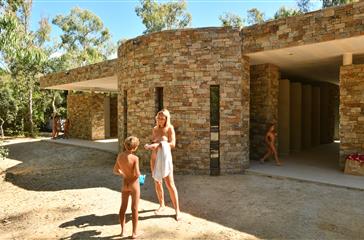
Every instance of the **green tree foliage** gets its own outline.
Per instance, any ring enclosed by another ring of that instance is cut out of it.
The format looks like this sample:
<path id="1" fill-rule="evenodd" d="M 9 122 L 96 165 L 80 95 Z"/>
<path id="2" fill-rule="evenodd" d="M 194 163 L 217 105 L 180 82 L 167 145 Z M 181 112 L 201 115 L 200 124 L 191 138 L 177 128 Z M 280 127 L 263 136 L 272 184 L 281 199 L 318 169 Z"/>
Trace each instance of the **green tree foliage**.
<path id="1" fill-rule="evenodd" d="M 187 5 L 184 0 L 180 0 L 175 2 L 159 3 L 153 0 L 140 0 L 140 5 L 135 8 L 136 13 L 141 19 L 146 28 L 144 32 L 145 34 L 153 32 L 161 31 L 167 29 L 177 29 L 184 28 L 190 25 L 192 20 L 191 14 L 187 12 Z"/>
<path id="2" fill-rule="evenodd" d="M 96 15 L 88 10 L 77 8 L 73 8 L 68 16 L 58 15 L 53 19 L 52 23 L 58 26 L 64 32 L 61 36 L 61 43 L 58 44 L 59 50 L 63 52 L 62 56 L 60 57 L 57 65 L 59 69 L 56 70 L 73 68 L 102 61 L 105 60 L 116 51 L 116 47 L 112 42 L 110 32 L 103 24 L 102 20 Z"/>
<path id="3" fill-rule="evenodd" d="M 324 0 L 322 1 L 323 3 L 322 7 L 325 8 L 335 6 L 351 3 L 356 2 L 358 2 L 358 0 Z"/>
<path id="4" fill-rule="evenodd" d="M 39 119 L 33 115 L 34 107 L 38 100 L 42 99 L 42 97 L 34 99 L 34 92 L 39 90 L 39 84 L 37 84 L 37 80 L 43 69 L 44 64 L 47 58 L 47 51 L 45 47 L 45 42 L 49 37 L 50 27 L 46 19 L 43 20 L 39 27 L 38 31 L 30 31 L 29 26 L 30 15 L 31 11 L 32 1 L 12 1 L 2 1 L 0 23 L 2 31 L 0 33 L 1 65 L 2 71 L 10 75 L 12 80 L 13 93 L 19 101 L 19 113 L 21 113 L 24 129 L 31 135 L 35 135 L 34 127 Z"/>
<path id="5" fill-rule="evenodd" d="M 1 139 L 0 141 L 0 159 L 5 159 L 8 155 L 8 149 L 3 146 L 3 143 Z"/>
<path id="6" fill-rule="evenodd" d="M 14 97 L 14 93 L 11 87 L 10 88 L 9 80 L 7 80 L 5 75 L 3 74 L 0 78 L 0 131 L 0 135 L 3 139 L 4 135 L 4 124 L 9 126 L 15 125 L 14 122 L 16 121 L 18 112 L 18 107 L 19 103 L 17 101 Z"/>
<path id="7" fill-rule="evenodd" d="M 222 26 L 229 26 L 238 28 L 242 28 L 244 25 L 244 21 L 240 16 L 233 13 L 227 12 L 226 11 L 223 15 L 219 16 L 219 20 L 221 21 Z"/>
<path id="8" fill-rule="evenodd" d="M 265 19 L 265 14 L 256 8 L 253 8 L 247 11 L 247 21 L 249 25 L 259 24 L 264 23 Z"/>
<path id="9" fill-rule="evenodd" d="M 274 19 L 286 18 L 287 17 L 300 15 L 303 13 L 295 9 L 290 9 L 283 6 L 281 7 L 280 7 L 276 13 L 275 12 Z"/>

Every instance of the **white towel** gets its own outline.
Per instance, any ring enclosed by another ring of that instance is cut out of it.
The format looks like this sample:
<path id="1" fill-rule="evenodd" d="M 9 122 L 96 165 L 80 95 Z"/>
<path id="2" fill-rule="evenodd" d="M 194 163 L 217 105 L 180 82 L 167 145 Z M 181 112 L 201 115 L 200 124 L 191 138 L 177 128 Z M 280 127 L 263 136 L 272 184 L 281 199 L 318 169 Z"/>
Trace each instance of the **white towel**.
<path id="1" fill-rule="evenodd" d="M 162 181 L 162 179 L 170 174 L 173 168 L 172 162 L 172 158 L 171 149 L 169 143 L 166 141 L 161 141 L 161 146 L 162 147 L 158 148 L 157 155 L 154 168 L 153 178 L 157 181 Z"/>

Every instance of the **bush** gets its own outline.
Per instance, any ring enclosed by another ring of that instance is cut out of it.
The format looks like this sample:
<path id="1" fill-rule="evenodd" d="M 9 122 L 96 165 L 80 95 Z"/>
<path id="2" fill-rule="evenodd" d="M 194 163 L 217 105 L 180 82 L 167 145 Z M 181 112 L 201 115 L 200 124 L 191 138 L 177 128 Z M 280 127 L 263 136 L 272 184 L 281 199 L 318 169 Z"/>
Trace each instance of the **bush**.
<path id="1" fill-rule="evenodd" d="M 0 159 L 5 159 L 8 155 L 8 149 L 1 145 L 3 144 L 1 140 L 0 142 Z"/>

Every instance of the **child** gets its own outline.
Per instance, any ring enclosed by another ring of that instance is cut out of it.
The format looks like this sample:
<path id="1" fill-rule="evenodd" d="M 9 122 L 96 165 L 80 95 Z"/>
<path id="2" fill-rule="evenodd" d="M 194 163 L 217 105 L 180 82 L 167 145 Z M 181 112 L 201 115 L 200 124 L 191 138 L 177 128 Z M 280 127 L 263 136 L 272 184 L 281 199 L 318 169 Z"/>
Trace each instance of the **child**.
<path id="1" fill-rule="evenodd" d="M 138 215 L 138 205 L 140 197 L 140 191 L 139 178 L 140 174 L 139 165 L 139 161 L 138 157 L 133 154 L 137 149 L 139 145 L 139 139 L 133 136 L 130 136 L 124 140 L 125 151 L 119 154 L 113 170 L 114 174 L 118 175 L 123 177 L 122 201 L 119 214 L 119 218 L 121 226 L 121 236 L 123 236 L 125 225 L 125 214 L 127 207 L 130 194 L 132 198 L 132 221 L 133 229 L 132 238 L 135 239 L 139 234 L 137 233 Z"/>
<path id="2" fill-rule="evenodd" d="M 264 163 L 265 159 L 269 157 L 269 156 L 273 154 L 275 158 L 276 164 L 276 165 L 280 166 L 281 164 L 281 162 L 279 161 L 277 152 L 275 146 L 275 134 L 276 136 L 275 130 L 275 126 L 274 124 L 270 124 L 267 132 L 265 138 L 266 143 L 267 147 L 267 151 L 263 158 L 261 158 L 259 162 Z"/>

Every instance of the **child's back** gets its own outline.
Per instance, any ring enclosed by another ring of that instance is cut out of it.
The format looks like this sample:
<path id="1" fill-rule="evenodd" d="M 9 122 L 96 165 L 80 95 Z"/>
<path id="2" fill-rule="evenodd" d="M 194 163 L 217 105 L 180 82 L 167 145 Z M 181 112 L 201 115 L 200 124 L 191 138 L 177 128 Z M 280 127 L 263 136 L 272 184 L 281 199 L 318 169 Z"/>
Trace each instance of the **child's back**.
<path id="1" fill-rule="evenodd" d="M 121 234 L 122 236 L 125 226 L 125 213 L 127 208 L 129 197 L 130 195 L 132 198 L 132 213 L 133 231 L 132 238 L 135 238 L 138 234 L 137 235 L 138 213 L 138 205 L 140 197 L 140 187 L 138 179 L 140 174 L 139 167 L 139 158 L 132 153 L 138 148 L 139 142 L 138 138 L 134 137 L 129 137 L 125 140 L 124 145 L 126 150 L 118 155 L 113 171 L 114 173 L 123 177 L 122 200 L 119 216 L 121 227 Z"/>

